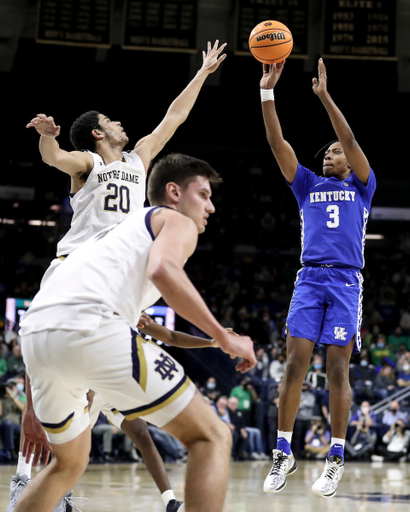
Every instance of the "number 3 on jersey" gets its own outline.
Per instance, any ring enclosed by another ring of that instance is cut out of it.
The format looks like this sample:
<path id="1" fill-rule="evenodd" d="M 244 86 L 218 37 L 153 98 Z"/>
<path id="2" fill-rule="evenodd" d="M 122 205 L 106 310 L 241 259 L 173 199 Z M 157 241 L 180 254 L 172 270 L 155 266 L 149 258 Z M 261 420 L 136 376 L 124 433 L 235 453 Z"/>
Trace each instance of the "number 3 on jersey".
<path id="1" fill-rule="evenodd" d="M 329 214 L 329 218 L 332 220 L 327 221 L 326 225 L 330 228 L 336 228 L 338 227 L 340 222 L 339 211 L 339 206 L 337 205 L 330 205 L 326 208 L 326 212 L 330 213 Z"/>
<path id="2" fill-rule="evenodd" d="M 114 183 L 109 183 L 107 186 L 107 190 L 112 191 L 112 193 L 106 196 L 104 202 L 104 211 L 117 212 L 119 208 L 124 213 L 129 213 L 130 209 L 130 198 L 129 191 L 128 187 L 123 185 L 119 187 Z"/>

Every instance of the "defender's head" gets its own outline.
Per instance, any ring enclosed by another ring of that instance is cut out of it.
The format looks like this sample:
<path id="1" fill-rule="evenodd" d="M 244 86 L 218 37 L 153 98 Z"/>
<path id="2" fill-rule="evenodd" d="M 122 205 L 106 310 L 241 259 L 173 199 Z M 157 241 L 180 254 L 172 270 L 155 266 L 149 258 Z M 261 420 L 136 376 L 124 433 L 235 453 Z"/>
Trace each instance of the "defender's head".
<path id="1" fill-rule="evenodd" d="M 340 142 L 338 141 L 333 141 L 322 148 L 316 155 L 317 156 L 324 152 L 322 169 L 324 177 L 334 177 L 340 179 L 346 179 L 351 174 L 352 170 L 348 162 Z"/>
<path id="2" fill-rule="evenodd" d="M 148 180 L 148 190 L 147 194 L 151 205 L 166 205 L 174 208 L 181 213 L 191 218 L 198 227 L 198 232 L 202 233 L 205 229 L 209 215 L 215 211 L 211 198 L 212 193 L 211 184 L 219 184 L 222 180 L 218 173 L 205 161 L 179 153 L 165 156 L 154 165 Z"/>
<path id="3" fill-rule="evenodd" d="M 93 152 L 97 152 L 97 143 L 103 141 L 114 147 L 122 149 L 128 142 L 128 138 L 119 121 L 112 121 L 106 116 L 96 111 L 88 111 L 75 120 L 70 129 L 70 139 L 73 146 L 78 151 L 86 149 Z"/>

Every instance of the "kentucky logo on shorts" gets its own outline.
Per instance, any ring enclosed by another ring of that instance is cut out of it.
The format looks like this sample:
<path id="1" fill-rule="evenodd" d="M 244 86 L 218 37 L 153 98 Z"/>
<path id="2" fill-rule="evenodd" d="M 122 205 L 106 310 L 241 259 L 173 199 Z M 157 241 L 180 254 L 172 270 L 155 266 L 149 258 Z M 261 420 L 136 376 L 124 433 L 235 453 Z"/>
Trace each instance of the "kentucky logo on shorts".
<path id="1" fill-rule="evenodd" d="M 334 331 L 335 339 L 338 340 L 346 341 L 347 332 L 346 332 L 344 327 L 335 327 Z"/>
<path id="2" fill-rule="evenodd" d="M 154 362 L 155 366 L 155 371 L 159 373 L 163 381 L 167 378 L 170 382 L 175 376 L 173 372 L 179 372 L 173 359 L 161 352 L 160 357 L 163 359 L 156 359 Z"/>

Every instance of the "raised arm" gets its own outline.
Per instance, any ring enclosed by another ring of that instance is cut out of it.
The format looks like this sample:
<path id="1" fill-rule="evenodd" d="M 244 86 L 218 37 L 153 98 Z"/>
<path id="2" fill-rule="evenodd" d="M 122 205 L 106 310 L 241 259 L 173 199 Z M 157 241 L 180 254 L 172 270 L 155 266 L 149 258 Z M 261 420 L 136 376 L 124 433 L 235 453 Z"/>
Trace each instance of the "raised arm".
<path id="1" fill-rule="evenodd" d="M 208 42 L 207 52 L 203 51 L 203 62 L 202 66 L 193 79 L 175 100 L 171 104 L 164 118 L 153 132 L 137 142 L 134 151 L 139 155 L 147 170 L 152 159 L 159 153 L 174 134 L 177 129 L 187 118 L 198 97 L 200 91 L 208 75 L 217 70 L 222 61 L 226 58 L 226 54 L 221 54 L 227 43 L 222 44 L 220 48 L 218 39 L 213 46 Z"/>
<path id="2" fill-rule="evenodd" d="M 201 296 L 190 281 L 183 268 L 185 261 L 194 251 L 197 243 L 198 229 L 192 220 L 176 212 L 161 210 L 153 215 L 151 222 L 153 231 L 156 236 L 150 251 L 147 270 L 149 278 L 159 290 L 167 304 L 171 307 L 181 316 L 199 328 L 217 342 L 222 350 L 233 358 L 242 356 L 243 360 L 237 367 L 238 371 L 245 372 L 255 366 L 256 360 L 251 339 L 247 337 L 232 336 L 220 325 L 206 305 Z M 172 246 L 172 251 L 168 250 Z"/>
<path id="3" fill-rule="evenodd" d="M 295 152 L 289 143 L 284 139 L 275 106 L 273 90 L 282 73 L 285 61 L 281 63 L 271 65 L 263 64 L 263 76 L 260 82 L 263 118 L 265 125 L 267 140 L 275 157 L 283 175 L 289 183 L 293 182 L 297 171 L 298 161 Z"/>
<path id="4" fill-rule="evenodd" d="M 319 98 L 327 111 L 338 139 L 341 144 L 347 160 L 353 172 L 356 176 L 363 184 L 367 184 L 370 173 L 370 165 L 365 155 L 357 142 L 351 129 L 342 113 L 333 100 L 327 90 L 327 74 L 323 59 L 319 59 L 318 68 L 318 78 L 313 78 L 313 91 Z"/>
<path id="5" fill-rule="evenodd" d="M 40 135 L 39 149 L 43 160 L 46 164 L 55 167 L 61 171 L 67 173 L 74 179 L 79 175 L 91 171 L 93 167 L 93 157 L 88 153 L 77 151 L 68 152 L 61 149 L 56 139 L 60 133 L 60 126 L 56 125 L 53 118 L 44 114 L 39 114 L 27 124 L 26 128 L 34 127 Z"/>

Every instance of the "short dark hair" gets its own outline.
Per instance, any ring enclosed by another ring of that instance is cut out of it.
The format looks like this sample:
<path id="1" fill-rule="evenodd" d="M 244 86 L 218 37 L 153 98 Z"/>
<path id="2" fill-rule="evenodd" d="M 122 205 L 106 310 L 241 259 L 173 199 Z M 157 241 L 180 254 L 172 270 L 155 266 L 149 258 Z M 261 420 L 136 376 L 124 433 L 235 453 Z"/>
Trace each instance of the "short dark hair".
<path id="1" fill-rule="evenodd" d="M 92 134 L 92 130 L 100 128 L 99 119 L 99 112 L 95 111 L 88 111 L 75 120 L 70 129 L 70 139 L 73 146 L 76 150 L 87 150 L 95 152 L 96 148 L 96 141 Z"/>
<path id="2" fill-rule="evenodd" d="M 218 184 L 222 182 L 222 178 L 219 175 L 206 161 L 193 157 L 179 153 L 173 153 L 164 157 L 154 164 L 148 180 L 148 189 L 147 194 L 150 204 L 155 205 L 161 204 L 165 198 L 165 190 L 167 183 L 174 182 L 183 188 L 187 188 L 191 182 L 195 180 L 198 176 L 202 176 L 208 179 L 212 184 Z"/>
<path id="3" fill-rule="evenodd" d="M 322 155 L 322 153 L 324 154 L 330 146 L 337 142 L 339 142 L 339 140 L 335 139 L 337 140 L 334 140 L 325 144 L 322 148 L 319 149 L 315 155 L 315 158 L 317 158 Z"/>

